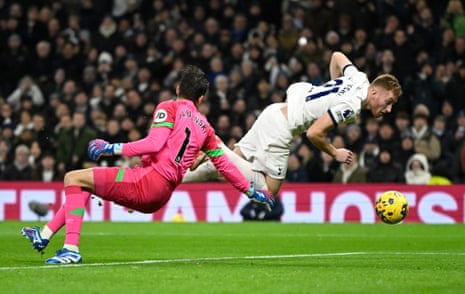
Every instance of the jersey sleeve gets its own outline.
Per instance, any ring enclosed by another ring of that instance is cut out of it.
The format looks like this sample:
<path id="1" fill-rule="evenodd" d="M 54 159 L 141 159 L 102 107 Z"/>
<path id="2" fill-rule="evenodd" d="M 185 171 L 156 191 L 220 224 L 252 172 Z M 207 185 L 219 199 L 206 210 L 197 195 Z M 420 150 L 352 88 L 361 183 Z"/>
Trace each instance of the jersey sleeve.
<path id="1" fill-rule="evenodd" d="M 341 123 L 350 123 L 355 122 L 357 115 L 357 110 L 352 106 L 346 103 L 340 103 L 328 109 L 328 112 L 335 125 L 336 126 L 340 124 Z"/>
<path id="2" fill-rule="evenodd" d="M 235 188 L 244 193 L 248 191 L 250 184 L 248 180 L 244 177 L 240 171 L 236 166 L 226 155 L 217 142 L 213 129 L 209 129 L 211 130 L 204 145 L 203 150 L 207 155 L 216 168 L 228 182 L 230 182 Z"/>
<path id="3" fill-rule="evenodd" d="M 136 141 L 122 144 L 122 155 L 129 156 L 133 156 L 153 153 L 159 151 L 165 144 L 173 128 L 175 119 L 176 112 L 175 103 L 164 103 L 159 104 L 157 108 L 155 109 L 152 121 L 148 134 L 145 138 Z"/>

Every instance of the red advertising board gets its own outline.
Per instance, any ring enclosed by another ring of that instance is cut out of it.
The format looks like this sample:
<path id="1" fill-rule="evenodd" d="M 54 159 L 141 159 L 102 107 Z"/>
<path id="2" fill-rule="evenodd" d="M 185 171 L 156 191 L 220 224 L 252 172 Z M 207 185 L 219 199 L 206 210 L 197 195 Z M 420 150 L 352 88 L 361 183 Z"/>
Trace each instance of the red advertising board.
<path id="1" fill-rule="evenodd" d="M 281 221 L 285 223 L 337 223 L 348 222 L 371 223 L 378 222 L 374 209 L 374 203 L 379 194 L 387 190 L 399 190 L 408 198 L 410 206 L 409 216 L 403 222 L 408 222 L 442 224 L 465 223 L 465 185 L 440 186 L 359 184 L 350 185 L 326 184 L 286 184 L 282 186 L 281 197 L 285 211 Z M 154 214 L 129 213 L 126 208 L 108 202 L 95 199 L 90 201 L 85 218 L 89 221 L 172 221 L 174 216 L 181 213 L 187 222 L 241 222 L 240 210 L 249 200 L 227 183 L 197 183 L 180 185 L 166 206 Z M 0 182 L 0 220 L 16 220 L 33 221 L 37 220 L 37 216 L 30 210 L 28 205 L 30 201 L 36 201 L 50 205 L 51 211 L 41 220 L 48 221 L 62 204 L 64 199 L 63 183 L 21 182 Z"/>

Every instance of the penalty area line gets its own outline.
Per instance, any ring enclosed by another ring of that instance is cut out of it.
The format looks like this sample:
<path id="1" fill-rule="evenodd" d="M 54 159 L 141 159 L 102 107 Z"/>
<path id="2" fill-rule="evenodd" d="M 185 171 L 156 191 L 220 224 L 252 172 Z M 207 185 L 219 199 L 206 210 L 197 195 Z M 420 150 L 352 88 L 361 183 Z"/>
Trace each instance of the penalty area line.
<path id="1" fill-rule="evenodd" d="M 70 264 L 64 265 L 53 265 L 27 266 L 0 267 L 0 271 L 9 271 L 33 269 L 44 269 L 65 268 L 88 267 L 102 267 L 109 266 L 132 265 L 161 264 L 164 263 L 188 263 L 197 262 L 216 261 L 239 260 L 253 260 L 276 259 L 308 258 L 317 257 L 353 256 L 358 255 L 449 255 L 464 256 L 465 253 L 441 252 L 336 252 L 334 253 L 325 253 L 303 254 L 278 255 L 250 256 L 224 257 L 187 258 L 172 259 L 148 260 L 119 262 L 93 263 Z"/>

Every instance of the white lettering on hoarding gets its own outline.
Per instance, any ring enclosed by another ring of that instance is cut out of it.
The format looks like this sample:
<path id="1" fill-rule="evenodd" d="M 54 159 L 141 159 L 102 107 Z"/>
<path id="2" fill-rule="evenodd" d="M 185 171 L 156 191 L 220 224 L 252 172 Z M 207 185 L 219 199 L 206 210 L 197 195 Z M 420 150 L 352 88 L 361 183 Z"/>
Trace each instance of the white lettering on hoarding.
<path id="1" fill-rule="evenodd" d="M 301 201 L 305 201 L 306 207 L 308 207 L 308 211 L 298 211 L 297 206 L 297 196 L 295 192 L 290 192 L 286 191 L 281 194 L 281 198 L 284 206 L 284 213 L 282 217 L 282 222 L 293 223 L 323 223 L 325 214 L 325 201 L 326 197 L 324 192 L 311 192 L 307 199 L 298 199 Z"/>
<path id="2" fill-rule="evenodd" d="M 343 223 L 347 220 L 345 216 L 347 209 L 351 207 L 355 207 L 359 210 L 361 223 L 375 223 L 375 218 L 374 203 L 370 198 L 363 193 L 359 191 L 347 191 L 338 195 L 334 200 L 331 207 L 329 215 L 329 222 L 334 223 Z"/>
<path id="3" fill-rule="evenodd" d="M 12 189 L 13 190 L 7 189 L 2 189 L 4 190 L 0 190 L 0 220 L 4 220 L 5 218 L 5 213 L 6 209 L 5 208 L 5 204 L 15 204 L 16 202 L 16 190 Z"/>
<path id="4" fill-rule="evenodd" d="M 440 192 L 436 192 L 426 193 L 421 199 L 418 204 L 418 215 L 421 221 L 425 223 L 434 224 L 452 224 L 456 221 L 452 218 L 434 209 L 439 207 L 446 211 L 457 211 L 458 207 L 457 205 L 457 201 L 447 193 Z"/>
<path id="5" fill-rule="evenodd" d="M 194 222 L 198 221 L 192 201 L 190 194 L 186 191 L 174 191 L 172 196 L 166 205 L 166 209 L 163 216 L 162 221 L 167 222 L 171 222 L 174 216 L 179 212 L 183 215 L 187 222 Z"/>
<path id="6" fill-rule="evenodd" d="M 376 221 L 376 216 L 374 210 L 374 201 L 385 188 L 384 186 L 342 186 L 322 191 L 321 185 L 297 185 L 291 184 L 286 186 L 281 195 L 284 207 L 284 214 L 280 220 L 284 223 L 339 223 L 349 221 L 354 221 L 364 223 L 372 223 Z M 96 199 L 90 201 L 85 216 L 85 221 L 151 221 L 155 219 L 167 222 L 172 221 L 174 216 L 180 212 L 188 222 L 206 221 L 211 222 L 241 222 L 240 210 L 248 201 L 247 197 L 227 188 L 206 185 L 204 190 L 200 193 L 191 191 L 188 184 L 186 189 L 174 192 L 169 202 L 156 214 L 128 213 L 126 208 L 116 205 L 111 202 L 102 201 L 102 207 Z M 465 202 L 464 185 L 437 187 L 409 186 L 395 187 L 407 197 L 410 207 L 410 214 L 405 221 L 435 224 L 442 224 L 465 223 Z M 29 202 L 34 200 L 46 204 L 52 204 L 55 210 L 65 202 L 64 190 L 61 185 L 31 185 L 26 186 L 5 184 L 0 183 L 0 220 L 12 220 L 35 221 L 39 218 L 29 209 Z M 47 216 L 40 220 L 47 221 L 53 217 L 54 213 L 51 209 Z"/>
<path id="7" fill-rule="evenodd" d="M 231 209 L 224 193 L 220 191 L 208 191 L 206 196 L 207 198 L 207 208 L 206 222 L 238 222 L 242 221 L 242 216 L 240 215 L 240 211 L 243 206 L 247 204 L 248 200 L 242 194 L 237 205 Z"/>

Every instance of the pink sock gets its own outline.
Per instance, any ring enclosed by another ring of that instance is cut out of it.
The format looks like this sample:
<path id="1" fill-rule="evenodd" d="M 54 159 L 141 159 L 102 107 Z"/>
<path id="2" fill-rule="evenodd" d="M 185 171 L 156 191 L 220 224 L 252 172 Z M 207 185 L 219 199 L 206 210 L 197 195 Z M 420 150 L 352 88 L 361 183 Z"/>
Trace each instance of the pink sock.
<path id="1" fill-rule="evenodd" d="M 79 186 L 73 185 L 71 186 L 66 186 L 65 189 L 66 201 L 64 205 L 65 216 L 66 230 L 66 235 L 64 244 L 69 245 L 79 246 L 80 233 L 84 216 L 86 203 L 89 198 L 89 193 L 84 194 L 82 190 Z"/>
<path id="2" fill-rule="evenodd" d="M 65 222 L 65 211 L 64 206 L 63 204 L 49 223 L 47 223 L 48 228 L 54 233 L 58 231 L 64 226 Z M 82 195 L 87 198 L 86 199 L 85 201 L 85 205 L 86 207 L 90 198 L 90 193 L 88 192 L 84 192 L 83 190 Z"/>

